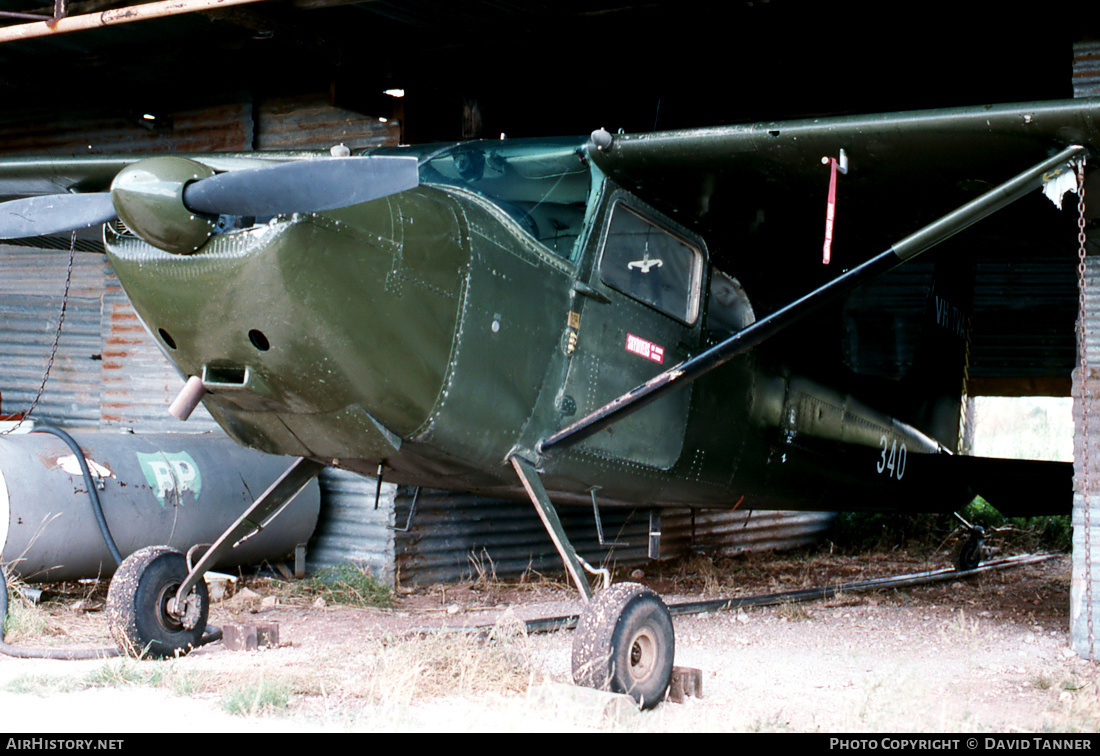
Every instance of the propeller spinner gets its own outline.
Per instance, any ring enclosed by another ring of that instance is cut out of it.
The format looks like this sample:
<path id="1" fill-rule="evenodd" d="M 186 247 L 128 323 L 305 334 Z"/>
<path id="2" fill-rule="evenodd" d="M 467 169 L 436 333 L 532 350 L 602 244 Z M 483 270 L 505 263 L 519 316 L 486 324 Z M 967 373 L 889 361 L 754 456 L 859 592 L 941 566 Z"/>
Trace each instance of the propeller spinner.
<path id="1" fill-rule="evenodd" d="M 18 238 L 47 235 L 96 225 L 120 218 L 130 230 L 155 247 L 176 254 L 189 255 L 201 247 L 213 232 L 219 215 L 267 217 L 280 214 L 318 212 L 367 202 L 418 186 L 416 157 L 371 156 L 306 160 L 220 173 L 197 161 L 178 157 L 155 157 L 132 163 L 117 174 L 108 192 L 31 197 L 0 204 L 0 238 Z"/>

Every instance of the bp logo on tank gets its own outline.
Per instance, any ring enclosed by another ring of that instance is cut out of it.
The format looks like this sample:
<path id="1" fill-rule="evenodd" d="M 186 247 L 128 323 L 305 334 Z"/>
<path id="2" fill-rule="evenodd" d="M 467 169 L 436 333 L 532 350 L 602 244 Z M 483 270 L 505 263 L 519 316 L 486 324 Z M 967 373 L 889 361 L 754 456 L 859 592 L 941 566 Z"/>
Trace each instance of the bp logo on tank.
<path id="1" fill-rule="evenodd" d="M 167 452 L 144 453 L 138 452 L 137 457 L 147 482 L 154 492 L 162 508 L 169 503 L 180 504 L 185 492 L 190 492 L 197 499 L 201 493 L 202 483 L 201 473 L 193 458 L 186 452 L 171 453 Z"/>

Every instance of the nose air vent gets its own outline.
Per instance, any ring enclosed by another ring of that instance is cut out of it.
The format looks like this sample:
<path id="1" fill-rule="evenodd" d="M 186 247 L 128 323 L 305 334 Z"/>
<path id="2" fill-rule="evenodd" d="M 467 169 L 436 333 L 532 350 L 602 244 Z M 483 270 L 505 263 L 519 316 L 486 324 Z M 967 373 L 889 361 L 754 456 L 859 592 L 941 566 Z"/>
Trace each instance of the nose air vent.
<path id="1" fill-rule="evenodd" d="M 204 367 L 202 378 L 204 385 L 223 387 L 242 387 L 247 382 L 248 376 L 247 368 L 238 366 L 208 366 Z"/>
<path id="2" fill-rule="evenodd" d="M 256 329 L 252 329 L 248 333 L 249 340 L 256 349 L 262 352 L 267 352 L 270 348 L 270 344 L 266 336 L 263 332 Z"/>

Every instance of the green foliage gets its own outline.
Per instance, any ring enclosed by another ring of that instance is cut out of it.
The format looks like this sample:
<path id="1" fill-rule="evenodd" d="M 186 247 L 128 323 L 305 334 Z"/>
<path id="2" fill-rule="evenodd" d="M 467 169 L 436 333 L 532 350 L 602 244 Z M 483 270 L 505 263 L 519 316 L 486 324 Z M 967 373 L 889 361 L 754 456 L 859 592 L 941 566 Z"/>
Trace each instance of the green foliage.
<path id="1" fill-rule="evenodd" d="M 332 603 L 360 607 L 392 608 L 395 604 L 395 597 L 392 588 L 373 574 L 369 567 L 349 562 L 344 562 L 323 570 L 315 576 L 301 583 L 299 587 L 309 595 L 322 598 L 328 603 Z"/>
<path id="2" fill-rule="evenodd" d="M 1010 540 L 1014 547 L 1028 551 L 1046 550 L 1060 552 L 1068 552 L 1072 546 L 1072 528 L 1070 515 L 1006 518 L 984 499 L 976 497 L 961 514 L 969 522 L 987 529 L 998 529 L 1000 537 Z"/>
<path id="3" fill-rule="evenodd" d="M 272 682 L 262 678 L 254 683 L 230 690 L 222 699 L 221 706 L 228 713 L 239 716 L 260 716 L 285 710 L 290 702 L 291 690 L 289 685 L 279 682 Z"/>
<path id="4" fill-rule="evenodd" d="M 108 662 L 84 675 L 80 682 L 86 687 L 121 687 L 130 686 L 157 687 L 163 685 L 173 673 L 173 669 L 165 664 L 140 662 L 129 657 L 123 656 L 116 660 Z"/>
<path id="5" fill-rule="evenodd" d="M 917 514 L 840 512 L 833 524 L 831 539 L 840 550 L 851 552 L 890 549 L 904 547 L 917 550 L 938 548 L 949 534 L 959 526 L 958 521 L 951 514 Z M 1007 518 L 981 497 L 977 497 L 959 513 L 964 519 L 989 531 L 996 529 L 997 533 L 990 535 L 998 541 L 994 545 L 1020 551 L 1045 551 L 1068 552 L 1072 545 L 1071 517 L 1067 515 L 1024 518 Z"/>
<path id="6" fill-rule="evenodd" d="M 25 674 L 19 675 L 0 685 L 0 690 L 22 694 L 32 694 L 43 698 L 62 693 L 80 689 L 80 684 L 71 679 L 47 674 Z"/>

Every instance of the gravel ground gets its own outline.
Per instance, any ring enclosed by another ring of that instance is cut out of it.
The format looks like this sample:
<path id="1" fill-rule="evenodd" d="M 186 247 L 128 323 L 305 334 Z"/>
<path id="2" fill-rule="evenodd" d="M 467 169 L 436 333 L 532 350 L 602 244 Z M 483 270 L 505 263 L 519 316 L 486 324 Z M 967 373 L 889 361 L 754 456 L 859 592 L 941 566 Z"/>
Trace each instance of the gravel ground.
<path id="1" fill-rule="evenodd" d="M 419 731 L 579 731 L 988 732 L 1097 732 L 1100 726 L 1097 666 L 1076 656 L 1068 647 L 1069 557 L 1064 558 L 926 587 L 841 595 L 830 600 L 676 617 L 676 664 L 702 670 L 703 697 L 638 713 L 614 696 L 569 686 L 571 631 L 527 635 L 517 629 L 516 617 L 553 616 L 575 612 L 576 602 L 560 583 L 479 583 L 403 592 L 397 609 L 378 610 L 316 605 L 261 582 L 252 584 L 258 596 L 215 604 L 211 622 L 277 622 L 281 645 L 252 652 L 231 652 L 219 643 L 167 662 L 24 660 L 0 656 L 0 728 L 25 732 L 316 731 L 368 730 Z M 848 557 L 818 556 L 748 557 L 716 565 L 699 558 L 638 577 L 672 601 L 722 595 L 767 593 L 941 566 L 906 554 Z M 110 643 L 97 595 L 50 603 L 44 631 L 8 640 L 19 645 Z M 411 628 L 497 622 L 496 641 L 487 645 L 467 636 L 407 633 Z"/>

